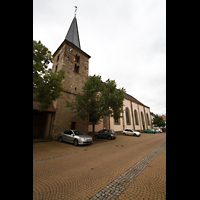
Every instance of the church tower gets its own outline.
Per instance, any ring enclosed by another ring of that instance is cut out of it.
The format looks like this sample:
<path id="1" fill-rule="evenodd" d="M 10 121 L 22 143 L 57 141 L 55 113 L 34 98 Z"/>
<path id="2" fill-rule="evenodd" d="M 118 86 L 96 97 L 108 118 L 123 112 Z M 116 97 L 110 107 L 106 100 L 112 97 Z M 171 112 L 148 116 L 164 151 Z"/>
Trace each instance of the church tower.
<path id="1" fill-rule="evenodd" d="M 59 134 L 63 131 L 69 129 L 77 129 L 82 131 L 86 133 L 88 132 L 88 121 L 83 121 L 76 118 L 74 113 L 68 108 L 66 108 L 66 99 L 70 102 L 74 101 L 75 97 L 78 92 L 82 93 L 82 87 L 88 79 L 89 69 L 89 60 L 90 56 L 81 49 L 78 29 L 77 20 L 75 15 L 70 26 L 66 36 L 63 42 L 58 48 L 53 55 L 54 59 L 52 70 L 52 72 L 56 73 L 61 69 L 65 71 L 65 77 L 62 82 L 64 89 L 61 96 L 54 102 L 54 106 L 56 110 L 52 138 L 58 138 Z"/>

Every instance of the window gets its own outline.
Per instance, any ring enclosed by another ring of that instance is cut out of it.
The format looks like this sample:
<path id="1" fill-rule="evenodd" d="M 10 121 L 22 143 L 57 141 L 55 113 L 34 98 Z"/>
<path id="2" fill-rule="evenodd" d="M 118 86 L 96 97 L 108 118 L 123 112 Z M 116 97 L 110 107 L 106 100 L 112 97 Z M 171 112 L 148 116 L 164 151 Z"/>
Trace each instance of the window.
<path id="1" fill-rule="evenodd" d="M 81 57 L 76 54 L 75 57 L 75 62 L 79 62 L 80 58 Z"/>
<path id="2" fill-rule="evenodd" d="M 74 72 L 78 73 L 79 71 L 79 66 L 75 64 L 74 68 Z"/>
<path id="3" fill-rule="evenodd" d="M 134 110 L 135 120 L 136 125 L 139 125 L 138 116 L 137 112 L 138 111 Z"/>
<path id="4" fill-rule="evenodd" d="M 130 119 L 130 115 L 129 108 L 126 108 L 126 119 L 127 125 L 131 125 Z"/>
<path id="5" fill-rule="evenodd" d="M 142 123 L 144 126 L 144 119 L 143 112 L 141 112 Z"/>
<path id="6" fill-rule="evenodd" d="M 57 63 L 59 60 L 59 54 L 57 57 Z"/>
<path id="7" fill-rule="evenodd" d="M 64 131 L 64 134 L 71 135 L 73 133 L 71 131 L 67 130 L 68 131 Z"/>
<path id="8" fill-rule="evenodd" d="M 145 129 L 144 116 L 142 111 L 141 114 L 142 122 L 143 130 L 145 130 Z"/>
<path id="9" fill-rule="evenodd" d="M 148 126 L 150 126 L 149 116 L 147 112 L 146 114 Z"/>

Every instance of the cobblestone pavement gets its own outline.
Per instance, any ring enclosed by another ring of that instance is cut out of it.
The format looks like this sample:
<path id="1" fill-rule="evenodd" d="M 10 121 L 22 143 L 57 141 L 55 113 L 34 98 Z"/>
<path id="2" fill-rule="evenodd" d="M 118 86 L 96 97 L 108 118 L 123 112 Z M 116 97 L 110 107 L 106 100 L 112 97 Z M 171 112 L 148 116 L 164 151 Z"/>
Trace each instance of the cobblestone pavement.
<path id="1" fill-rule="evenodd" d="M 142 159 L 136 164 L 120 176 L 112 182 L 102 190 L 89 200 L 106 199 L 116 199 L 130 184 L 144 169 L 153 159 L 165 146 L 166 144 L 166 142 L 165 142 L 159 146 Z M 130 196 L 132 195 L 131 193 Z"/>
<path id="2" fill-rule="evenodd" d="M 166 145 L 160 152 L 151 162 L 129 186 L 125 191 L 121 193 L 121 195 L 116 199 L 119 200 L 137 200 L 141 199 L 141 200 L 145 199 L 152 200 L 156 199 L 157 200 L 161 200 L 166 199 Z"/>
<path id="3" fill-rule="evenodd" d="M 76 148 L 72 145 L 65 143 L 60 143 L 56 141 L 52 142 L 45 142 L 45 144 L 34 143 L 33 148 L 33 174 L 33 199 L 89 199 L 93 197 L 101 191 L 107 186 L 138 163 L 148 155 L 155 149 L 161 145 L 166 141 L 166 133 L 160 134 L 145 134 L 140 137 L 119 136 L 114 140 L 104 142 Z M 118 197 L 118 199 L 135 199 L 144 197 L 146 199 L 154 197 L 158 198 L 165 199 L 165 171 L 162 171 L 165 159 L 165 155 L 164 148 L 129 185 Z M 161 187 L 161 193 L 157 192 L 157 186 Z M 162 159 L 158 159 L 163 151 Z M 161 179 L 163 180 L 163 184 L 159 184 Z M 127 174 L 127 182 L 129 180 Z M 130 176 L 129 179 L 134 178 Z"/>

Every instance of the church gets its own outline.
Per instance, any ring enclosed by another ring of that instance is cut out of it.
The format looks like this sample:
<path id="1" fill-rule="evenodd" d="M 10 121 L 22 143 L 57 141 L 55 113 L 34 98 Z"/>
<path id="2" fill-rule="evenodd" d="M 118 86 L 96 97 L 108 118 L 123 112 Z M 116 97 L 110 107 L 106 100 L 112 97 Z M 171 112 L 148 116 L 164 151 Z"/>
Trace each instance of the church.
<path id="1" fill-rule="evenodd" d="M 60 133 L 65 130 L 70 129 L 75 129 L 80 130 L 89 135 L 92 131 L 92 124 L 89 120 L 89 116 L 87 121 L 83 121 L 76 118 L 75 114 L 70 109 L 66 107 L 66 100 L 73 102 L 77 93 L 80 92 L 81 94 L 82 87 L 89 77 L 89 59 L 92 57 L 81 49 L 76 14 L 72 21 L 68 31 L 64 40 L 60 45 L 53 55 L 54 59 L 52 70 L 53 73 L 57 73 L 61 69 L 65 71 L 65 77 L 62 81 L 62 83 L 64 90 L 61 95 L 46 112 L 39 112 L 38 106 L 39 102 L 33 102 L 33 137 L 37 138 L 37 137 L 45 139 L 57 139 Z M 96 132 L 104 128 L 109 128 L 115 130 L 115 132 L 120 133 L 126 128 L 132 129 L 140 131 L 151 128 L 152 126 L 150 118 L 150 107 L 143 104 L 135 98 L 128 94 L 125 94 L 124 104 L 123 109 L 122 118 L 115 120 L 111 117 L 105 117 L 101 119 L 99 123 L 95 125 L 95 130 Z"/>

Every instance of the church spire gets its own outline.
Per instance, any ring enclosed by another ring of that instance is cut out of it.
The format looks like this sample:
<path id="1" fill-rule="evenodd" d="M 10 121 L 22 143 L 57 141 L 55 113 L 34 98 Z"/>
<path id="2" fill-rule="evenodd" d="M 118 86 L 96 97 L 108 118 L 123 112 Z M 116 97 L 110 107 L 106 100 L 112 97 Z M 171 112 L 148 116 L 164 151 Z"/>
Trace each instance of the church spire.
<path id="1" fill-rule="evenodd" d="M 65 38 L 66 40 L 72 43 L 76 46 L 81 49 L 80 44 L 78 29 L 78 27 L 76 17 L 76 13 L 77 7 L 74 8 L 76 8 L 75 13 L 75 15 L 69 29 L 67 34 Z"/>

